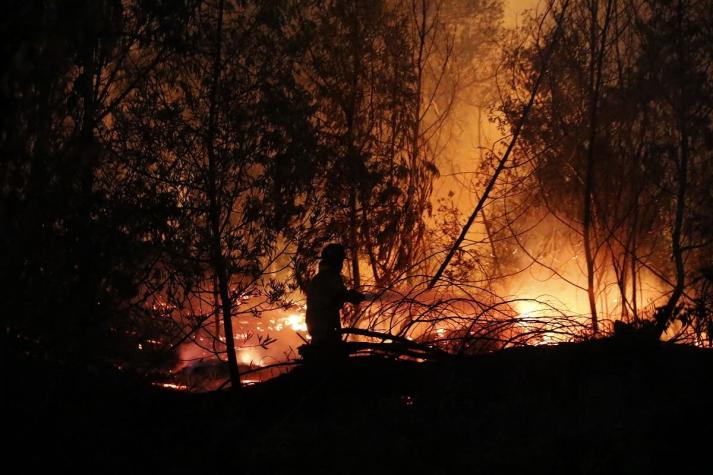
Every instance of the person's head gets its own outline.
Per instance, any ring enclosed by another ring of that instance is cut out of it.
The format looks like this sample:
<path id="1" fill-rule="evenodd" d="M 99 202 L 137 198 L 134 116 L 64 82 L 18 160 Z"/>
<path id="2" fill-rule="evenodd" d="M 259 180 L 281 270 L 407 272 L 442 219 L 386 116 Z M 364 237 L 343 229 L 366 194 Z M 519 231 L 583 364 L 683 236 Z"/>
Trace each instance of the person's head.
<path id="1" fill-rule="evenodd" d="M 331 243 L 324 247 L 322 251 L 321 257 L 322 261 L 323 261 L 340 270 L 341 270 L 345 256 L 345 251 L 344 247 L 340 244 L 335 243 Z"/>

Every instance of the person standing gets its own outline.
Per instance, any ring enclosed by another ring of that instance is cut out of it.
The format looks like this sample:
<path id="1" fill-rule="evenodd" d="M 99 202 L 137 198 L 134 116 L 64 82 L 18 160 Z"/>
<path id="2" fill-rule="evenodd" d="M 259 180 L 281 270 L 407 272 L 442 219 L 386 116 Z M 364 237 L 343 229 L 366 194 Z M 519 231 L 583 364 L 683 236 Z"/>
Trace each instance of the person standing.
<path id="1" fill-rule="evenodd" d="M 321 254 L 321 259 L 318 272 L 310 282 L 306 288 L 307 300 L 306 322 L 308 331 L 311 337 L 311 344 L 317 347 L 326 347 L 337 348 L 341 343 L 341 326 L 340 311 L 346 302 L 357 304 L 366 299 L 365 295 L 355 289 L 347 289 L 343 281 L 341 273 L 345 257 L 344 247 L 340 244 L 333 243 L 325 246 Z"/>

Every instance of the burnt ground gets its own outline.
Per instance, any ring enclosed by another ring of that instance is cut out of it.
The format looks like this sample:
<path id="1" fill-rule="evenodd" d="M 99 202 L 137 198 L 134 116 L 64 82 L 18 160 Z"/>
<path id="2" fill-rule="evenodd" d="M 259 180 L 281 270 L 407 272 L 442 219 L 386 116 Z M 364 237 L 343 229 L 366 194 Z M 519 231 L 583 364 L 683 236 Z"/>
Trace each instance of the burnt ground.
<path id="1" fill-rule="evenodd" d="M 234 395 L 227 392 L 188 394 L 151 387 L 139 379 L 95 369 L 77 369 L 24 358 L 6 357 L 4 363 L 3 399 L 6 459 L 22 473 L 46 464 L 53 472 L 130 473 L 158 469 L 158 473 L 229 471 L 233 473 L 570 473 L 709 473 L 713 443 L 713 352 L 688 347 L 603 340 L 591 343 L 513 349 L 474 358 L 423 364 L 373 358 L 353 358 L 341 367 L 315 370 L 304 367 Z"/>

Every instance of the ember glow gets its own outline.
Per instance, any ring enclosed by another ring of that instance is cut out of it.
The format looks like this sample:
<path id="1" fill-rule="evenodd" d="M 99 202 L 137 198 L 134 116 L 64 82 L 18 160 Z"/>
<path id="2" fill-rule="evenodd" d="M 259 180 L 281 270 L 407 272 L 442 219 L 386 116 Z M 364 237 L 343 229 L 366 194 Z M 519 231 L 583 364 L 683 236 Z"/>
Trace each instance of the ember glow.
<path id="1" fill-rule="evenodd" d="M 295 332 L 307 332 L 307 326 L 305 320 L 305 314 L 301 314 L 290 314 L 285 318 L 284 323 L 291 328 Z"/>
<path id="2" fill-rule="evenodd" d="M 195 65 L 177 56 L 155 71 L 115 116 L 108 112 L 101 123 L 113 139 L 104 145 L 119 156 L 118 169 L 149 170 L 145 182 L 125 184 L 175 197 L 171 210 L 182 215 L 157 232 L 157 255 L 164 255 L 165 235 L 181 235 L 184 266 L 162 261 L 135 287 L 145 290 L 141 304 L 171 337 L 131 342 L 143 354 L 177 343 L 178 362 L 171 370 L 173 389 L 194 389 L 197 381 L 224 380 L 226 359 L 256 380 L 276 375 L 278 363 L 299 360 L 297 349 L 311 340 L 306 328 L 304 295 L 298 290 L 316 270 L 320 248 L 328 241 L 344 243 L 351 255 L 343 270 L 345 282 L 379 298 L 344 310 L 342 326 L 354 330 L 348 340 L 373 343 L 411 342 L 426 349 L 474 355 L 520 345 L 546 345 L 610 335 L 619 320 L 636 327 L 655 322 L 657 309 L 667 307 L 669 321 L 662 338 L 710 345 L 707 318 L 676 314 L 683 305 L 692 316 L 710 294 L 710 235 L 708 148 L 709 125 L 683 126 L 672 118 L 691 113 L 690 124 L 708 124 L 705 102 L 681 112 L 665 94 L 638 97 L 628 91 L 630 85 L 649 81 L 666 67 L 656 91 L 683 90 L 674 78 L 682 66 L 669 57 L 656 58 L 648 70 L 622 66 L 613 55 L 601 55 L 600 92 L 577 78 L 594 77 L 595 51 L 586 49 L 590 21 L 605 21 L 575 2 L 525 0 L 502 2 L 425 2 L 421 19 L 399 2 L 380 5 L 378 26 L 370 18 L 351 23 L 367 9 L 305 8 L 284 39 L 313 23 L 340 34 L 341 44 L 326 47 L 322 40 L 280 51 L 289 61 L 272 61 L 258 41 L 246 50 L 231 42 L 240 35 L 211 35 L 201 18 L 224 22 L 228 31 L 240 32 L 253 10 L 205 4 L 187 27 L 196 37 Z M 672 23 L 644 6 L 611 18 L 600 42 L 615 51 L 632 51 L 631 63 L 642 67 L 662 45 L 644 45 L 640 27 L 656 20 L 661 29 Z M 271 90 L 274 78 L 288 78 L 279 111 L 255 90 Z M 249 116 L 259 110 L 254 132 L 223 118 Z M 342 59 L 363 46 L 362 70 L 351 70 Z M 234 59 L 201 55 L 213 50 L 240 52 Z M 707 77 L 708 71 L 693 63 L 687 77 Z M 168 104 L 165 124 L 155 115 L 156 103 Z M 706 26 L 704 12 L 691 5 L 690 17 Z M 82 64 L 71 68 L 69 90 L 77 84 Z M 260 74 L 240 69 L 260 57 Z M 690 160 L 677 148 L 690 141 Z M 116 71 L 105 70 L 96 79 L 108 81 Z M 550 50 L 555 57 L 551 64 L 539 64 Z M 178 77 L 177 85 L 163 83 L 166 75 Z M 284 117 L 294 118 L 300 126 L 285 125 Z M 708 88 L 691 94 L 707 98 Z M 109 186 L 107 197 L 121 194 Z M 406 58 L 401 65 L 385 58 Z M 219 210 L 202 205 L 219 202 Z M 298 96 L 306 101 L 291 108 Z"/>
<path id="3" fill-rule="evenodd" d="M 3 399 L 10 403 L 10 447 L 23 467 L 40 453 L 60 464 L 131 468 L 152 460 L 169 474 L 193 467 L 267 474 L 313 466 L 321 471 L 444 473 L 524 473 L 545 465 L 554 472 L 678 472 L 704 456 L 713 437 L 704 420 L 711 411 L 713 360 L 713 0 L 103 0 L 55 1 L 6 1 L 0 25 L 0 284 Z"/>
<path id="4" fill-rule="evenodd" d="M 234 318 L 234 338 L 239 344 L 236 350 L 237 359 L 243 371 L 255 372 L 248 379 L 254 383 L 276 376 L 284 370 L 271 366 L 298 358 L 297 348 L 310 340 L 305 321 L 304 306 L 298 311 L 270 310 L 256 316 Z M 225 337 L 221 335 L 216 341 L 211 324 L 206 327 L 180 346 L 178 351 L 179 359 L 178 363 L 171 371 L 173 383 L 160 383 L 177 390 L 203 391 L 213 389 L 225 382 L 226 375 L 224 369 L 225 351 L 224 347 Z"/>
<path id="5" fill-rule="evenodd" d="M 557 267 L 558 276 L 554 276 L 551 269 L 533 266 L 526 272 L 499 282 L 501 297 L 495 298 L 476 289 L 471 294 L 455 293 L 448 287 L 426 290 L 420 286 L 385 289 L 367 288 L 380 296 L 373 302 L 364 304 L 353 327 L 399 336 L 413 342 L 428 341 L 447 347 L 453 338 L 461 338 L 466 327 L 472 340 L 469 344 L 470 351 L 485 352 L 521 344 L 548 345 L 577 340 L 587 334 L 590 322 L 589 310 L 580 261 L 574 252 L 570 258 L 557 257 L 566 264 Z M 278 374 L 283 370 L 272 368 L 277 364 L 299 358 L 296 348 L 310 341 L 305 321 L 305 309 L 300 291 L 289 296 L 291 309 L 275 309 L 234 317 L 235 339 L 238 344 L 235 355 L 243 371 L 251 371 L 248 380 L 258 382 Z M 174 382 L 162 383 L 175 390 L 205 390 L 223 383 L 227 375 L 219 369 L 224 361 L 224 336 L 219 336 L 220 345 L 214 347 L 216 339 L 211 323 L 179 348 L 179 363 L 173 370 Z M 610 331 L 612 322 L 622 318 L 621 295 L 614 275 L 606 275 L 611 282 L 603 285 L 597 301 L 605 331 Z M 642 273 L 638 281 L 637 296 L 639 311 L 653 308 L 665 295 L 665 288 L 651 275 Z M 264 303 L 260 298 L 241 298 L 239 302 L 247 308 L 255 308 Z M 374 341 L 364 336 L 353 335 L 348 338 L 355 341 Z M 491 300 L 478 301 L 478 296 Z M 540 256 L 545 260 L 550 256 Z"/>

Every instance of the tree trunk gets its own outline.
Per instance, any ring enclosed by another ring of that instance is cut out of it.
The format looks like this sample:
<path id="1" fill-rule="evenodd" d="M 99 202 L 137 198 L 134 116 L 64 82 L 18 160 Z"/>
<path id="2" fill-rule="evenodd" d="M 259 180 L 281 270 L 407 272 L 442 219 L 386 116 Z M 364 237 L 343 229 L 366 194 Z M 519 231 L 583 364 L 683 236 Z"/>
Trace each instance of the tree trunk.
<path id="1" fill-rule="evenodd" d="M 208 159 L 208 181 L 209 215 L 212 263 L 215 278 L 217 279 L 223 317 L 227 358 L 232 390 L 240 389 L 240 376 L 237 361 L 232 324 L 232 307 L 229 288 L 230 276 L 226 267 L 225 258 L 223 254 L 220 224 L 221 220 L 221 207 L 217 187 L 217 160 L 214 143 L 217 125 L 217 91 L 221 68 L 222 25 L 223 19 L 224 0 L 220 0 L 218 4 L 218 18 L 214 56 L 213 73 L 210 95 L 209 127 L 206 139 L 206 148 Z"/>
<path id="2" fill-rule="evenodd" d="M 665 307 L 657 315 L 656 328 L 658 336 L 661 337 L 665 331 L 669 321 L 675 316 L 676 307 L 685 289 L 685 266 L 682 242 L 682 233 L 685 208 L 686 192 L 688 183 L 689 140 L 687 126 L 688 117 L 687 112 L 687 104 L 685 98 L 685 84 L 678 87 L 677 104 L 678 108 L 679 158 L 677 169 L 677 180 L 676 205 L 674 223 L 672 230 L 672 256 L 675 265 L 676 281 L 671 295 Z M 680 0 L 678 4 L 678 32 L 677 51 L 678 59 L 681 64 L 681 70 L 685 69 L 683 57 L 685 51 L 682 43 L 683 27 L 683 6 Z"/>
<path id="3" fill-rule="evenodd" d="M 361 283 L 360 278 L 359 259 L 358 220 L 356 191 L 353 186 L 350 195 L 351 235 L 351 270 L 353 283 L 353 287 L 357 289 L 360 288 Z M 357 303 L 352 305 L 354 306 L 354 313 L 351 323 L 356 325 L 360 311 L 360 304 Z"/>
<path id="4" fill-rule="evenodd" d="M 214 320 L 215 328 L 215 338 L 219 340 L 221 333 L 220 331 L 221 327 L 221 320 L 220 315 L 221 311 L 220 296 L 219 286 L 217 277 L 214 273 L 213 280 L 213 310 L 215 313 L 215 322 Z"/>
<path id="5" fill-rule="evenodd" d="M 686 194 L 688 169 L 688 138 L 682 120 L 680 144 L 680 160 L 678 168 L 678 182 L 676 198 L 676 208 L 674 225 L 672 231 L 672 256 L 674 261 L 676 274 L 676 281 L 671 295 L 663 311 L 659 313 L 657 320 L 657 332 L 659 337 L 664 333 L 670 319 L 674 317 L 677 304 L 683 294 L 685 287 L 685 265 L 682 244 L 682 233 Z"/>
<path id="6" fill-rule="evenodd" d="M 350 193 L 350 211 L 351 251 L 351 267 L 353 283 L 353 287 L 360 288 L 359 252 L 358 225 L 357 200 L 356 195 L 356 190 L 352 189 Z"/>
<path id="7" fill-rule="evenodd" d="M 634 322 L 638 322 L 638 312 L 637 289 L 637 281 L 638 277 L 637 266 L 637 247 L 638 219 L 639 215 L 638 206 L 634 210 L 634 219 L 630 249 L 631 259 L 631 283 L 632 289 L 631 293 L 632 313 Z"/>
<path id="8" fill-rule="evenodd" d="M 594 278 L 595 274 L 595 261 L 596 257 L 593 251 L 592 239 L 593 223 L 593 202 L 592 198 L 596 188 L 594 172 L 594 154 L 597 131 L 598 113 L 598 104 L 602 79 L 602 71 L 604 54 L 613 0 L 608 1 L 602 32 L 597 51 L 597 43 L 596 32 L 598 25 L 598 0 L 594 0 L 592 4 L 591 19 L 591 28 L 590 47 L 591 51 L 590 74 L 591 93 L 590 98 L 590 130 L 587 154 L 585 185 L 583 204 L 583 243 L 585 254 L 587 274 L 587 292 L 591 315 L 592 334 L 596 335 L 599 331 Z"/>

